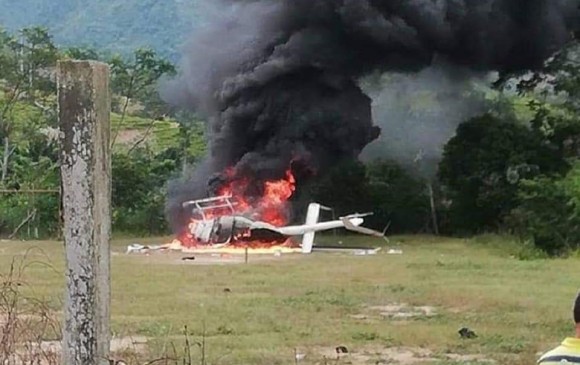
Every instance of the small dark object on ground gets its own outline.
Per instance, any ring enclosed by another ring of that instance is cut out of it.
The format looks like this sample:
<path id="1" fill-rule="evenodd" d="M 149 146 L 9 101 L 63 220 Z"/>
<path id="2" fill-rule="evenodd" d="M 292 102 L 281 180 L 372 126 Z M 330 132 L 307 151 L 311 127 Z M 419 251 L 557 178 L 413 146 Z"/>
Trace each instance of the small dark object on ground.
<path id="1" fill-rule="evenodd" d="M 185 261 L 194 261 L 195 259 L 195 257 L 194 256 L 191 256 L 187 257 L 183 257 L 182 260 Z"/>
<path id="2" fill-rule="evenodd" d="M 223 291 L 226 293 L 230 293 L 231 291 L 231 289 L 229 288 L 225 288 Z"/>
<path id="3" fill-rule="evenodd" d="M 464 327 L 465 328 L 461 328 L 458 332 L 462 339 L 463 338 L 471 339 L 473 338 L 477 338 L 477 336 L 474 331 L 473 331 L 468 328 Z"/>
<path id="4" fill-rule="evenodd" d="M 348 353 L 348 349 L 344 346 L 338 346 L 337 348 L 336 346 L 336 351 L 338 354 L 343 353 Z"/>

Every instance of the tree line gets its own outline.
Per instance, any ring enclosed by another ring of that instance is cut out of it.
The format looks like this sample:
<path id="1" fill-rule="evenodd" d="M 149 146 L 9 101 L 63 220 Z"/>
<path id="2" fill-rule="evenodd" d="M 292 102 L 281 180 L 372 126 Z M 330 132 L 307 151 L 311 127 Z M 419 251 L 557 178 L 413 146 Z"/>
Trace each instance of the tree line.
<path id="1" fill-rule="evenodd" d="M 57 61 L 61 59 L 99 60 L 110 65 L 113 97 L 112 104 L 113 188 L 113 224 L 117 232 L 133 234 L 159 234 L 168 232 L 163 210 L 165 196 L 164 183 L 178 172 L 195 163 L 204 153 L 203 125 L 194 115 L 170 110 L 160 99 L 157 92 L 157 83 L 160 78 L 175 73 L 175 66 L 152 50 L 144 48 L 135 50 L 130 58 L 117 55 L 102 55 L 96 50 L 84 48 L 57 48 L 47 28 L 33 27 L 24 29 L 14 34 L 0 29 L 0 192 L 0 237 L 38 238 L 55 237 L 59 235 L 59 184 L 55 70 Z"/>
<path id="2" fill-rule="evenodd" d="M 498 96 L 490 109 L 460 124 L 455 134 L 444 146 L 440 160 L 436 162 L 436 176 L 426 178 L 407 166 L 403 168 L 393 161 L 386 159 L 364 165 L 359 162 L 349 162 L 337 167 L 330 175 L 313 187 L 313 194 L 345 214 L 357 204 L 375 212 L 369 222 L 378 230 L 389 222 L 393 233 L 426 232 L 465 237 L 490 233 L 510 235 L 518 240 L 524 248 L 532 248 L 534 255 L 566 256 L 580 248 L 580 64 L 579 45 L 575 40 L 547 61 L 542 69 L 533 72 L 500 74 L 493 86 Z"/>
<path id="3" fill-rule="evenodd" d="M 363 164 L 359 161 L 345 161 L 304 188 L 307 197 L 333 207 L 337 214 L 366 211 L 375 212 L 368 222 L 373 228 L 382 229 L 388 224 L 390 233 L 431 233 L 466 236 L 492 232 L 509 234 L 549 255 L 562 255 L 578 249 L 580 241 L 580 101 L 580 62 L 577 56 L 577 44 L 573 43 L 547 61 L 543 69 L 523 74 L 501 74 L 494 87 L 500 96 L 492 109 L 460 124 L 455 134 L 444 147 L 441 159 L 435 162 L 437 174 L 427 178 L 407 166 L 402 166 L 387 157 Z M 45 238 L 59 236 L 58 165 L 55 66 L 59 59 L 91 59 L 105 61 L 111 66 L 113 163 L 113 226 L 115 232 L 136 235 L 156 235 L 170 233 L 164 214 L 165 188 L 167 181 L 193 168 L 205 153 L 204 123 L 193 114 L 171 109 L 159 99 L 157 81 L 176 72 L 175 66 L 151 49 L 136 49 L 130 57 L 102 54 L 91 48 L 57 48 L 47 28 L 31 27 L 13 34 L 0 30 L 0 192 L 0 237 Z"/>

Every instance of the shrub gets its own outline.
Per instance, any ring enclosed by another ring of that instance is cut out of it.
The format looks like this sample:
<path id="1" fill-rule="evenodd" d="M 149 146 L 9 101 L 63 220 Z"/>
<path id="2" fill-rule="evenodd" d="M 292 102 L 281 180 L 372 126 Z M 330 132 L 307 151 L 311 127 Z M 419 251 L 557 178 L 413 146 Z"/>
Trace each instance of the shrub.
<path id="1" fill-rule="evenodd" d="M 456 136 L 445 146 L 443 159 L 440 164 L 439 176 L 450 201 L 449 218 L 456 233 L 482 233 L 490 230 L 494 231 L 503 224 L 503 220 L 517 205 L 518 182 L 523 179 L 530 179 L 541 174 L 560 173 L 564 167 L 561 151 L 549 147 L 543 142 L 542 137 L 531 128 L 510 120 L 503 120 L 489 114 L 471 119 L 459 126 Z"/>
<path id="2" fill-rule="evenodd" d="M 560 179 L 541 177 L 531 180 L 524 180 L 520 182 L 518 195 L 519 201 L 518 207 L 513 210 L 507 222 L 523 241 L 528 240 L 532 241 L 536 247 L 553 256 L 565 254 L 580 247 L 580 163 L 577 162 L 566 176 Z"/>
<path id="3" fill-rule="evenodd" d="M 334 208 L 337 215 L 347 214 L 357 212 L 374 212 L 373 216 L 365 218 L 365 226 L 381 230 L 390 222 L 389 233 L 415 233 L 424 229 L 429 223 L 430 214 L 429 198 L 426 192 L 426 186 L 423 181 L 411 175 L 394 162 L 386 160 L 378 160 L 365 166 L 359 162 L 347 161 L 337 166 L 327 175 L 317 181 L 310 191 L 311 198 L 323 204 Z"/>

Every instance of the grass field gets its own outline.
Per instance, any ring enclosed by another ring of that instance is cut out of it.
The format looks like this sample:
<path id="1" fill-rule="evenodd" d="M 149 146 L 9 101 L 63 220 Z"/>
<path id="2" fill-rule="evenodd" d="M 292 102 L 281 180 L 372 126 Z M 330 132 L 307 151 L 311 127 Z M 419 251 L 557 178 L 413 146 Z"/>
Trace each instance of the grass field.
<path id="1" fill-rule="evenodd" d="M 578 275 L 579 259 L 521 261 L 512 257 L 497 239 L 461 240 L 426 237 L 397 237 L 390 242 L 403 250 L 403 255 L 390 255 L 387 248 L 372 256 L 356 256 L 352 254 L 318 253 L 308 256 L 284 256 L 258 261 L 251 257 L 248 265 L 195 265 L 157 255 L 147 256 L 126 255 L 122 253 L 129 240 L 114 241 L 112 267 L 112 323 L 115 336 L 140 336 L 148 338 L 148 350 L 142 357 L 151 359 L 174 347 L 181 355 L 185 345 L 184 326 L 188 327 L 188 338 L 192 343 L 205 339 L 205 364 L 295 364 L 295 352 L 305 355 L 300 364 L 414 364 L 427 357 L 435 364 L 475 364 L 489 359 L 501 364 L 534 364 L 537 353 L 553 346 L 572 333 L 571 308 L 573 298 L 579 288 Z M 48 301 L 58 310 L 63 293 L 63 244 L 51 242 L 2 242 L 0 246 L 0 272 L 5 275 L 14 257 L 18 260 L 32 248 L 26 259 L 29 264 L 22 278 L 26 295 Z M 365 237 L 343 238 L 345 244 L 373 244 L 378 242 Z M 478 338 L 461 339 L 457 330 L 465 326 L 473 330 Z M 349 349 L 349 355 L 337 360 L 333 350 L 340 345 Z M 192 346 L 193 364 L 201 363 L 199 346 Z M 422 314 L 412 315 L 413 307 L 425 307 Z M 327 235 L 323 240 L 332 243 L 336 238 Z"/>

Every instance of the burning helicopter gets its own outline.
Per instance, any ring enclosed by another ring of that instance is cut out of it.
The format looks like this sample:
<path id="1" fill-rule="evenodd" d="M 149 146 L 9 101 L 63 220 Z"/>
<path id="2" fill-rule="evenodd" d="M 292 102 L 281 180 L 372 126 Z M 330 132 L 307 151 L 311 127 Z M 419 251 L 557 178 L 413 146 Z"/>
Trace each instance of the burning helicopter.
<path id="1" fill-rule="evenodd" d="M 283 243 L 292 237 L 303 236 L 301 247 L 302 253 L 311 253 L 313 248 L 315 233 L 340 228 L 344 228 L 351 231 L 383 238 L 388 241 L 385 235 L 386 231 L 380 232 L 361 226 L 366 216 L 372 215 L 373 213 L 353 214 L 329 221 L 319 222 L 321 209 L 330 209 L 318 203 L 311 203 L 308 208 L 305 223 L 300 225 L 276 226 L 260 220 L 255 220 L 236 213 L 235 207 L 236 203 L 232 201 L 232 195 L 189 201 L 182 204 L 185 209 L 192 208 L 192 219 L 189 225 L 187 234 L 189 238 L 198 244 L 215 248 L 237 245 L 253 242 Z"/>

